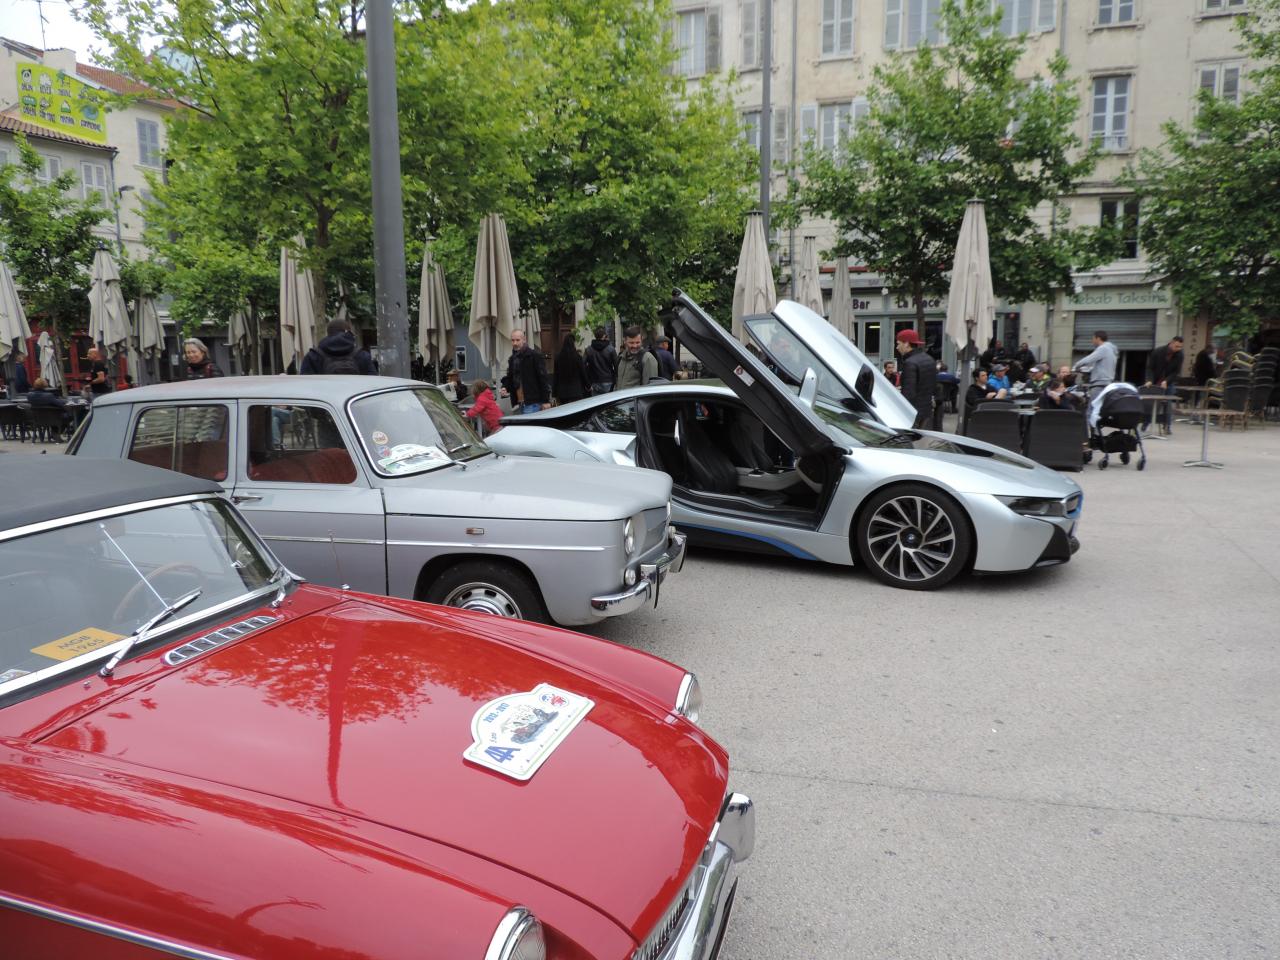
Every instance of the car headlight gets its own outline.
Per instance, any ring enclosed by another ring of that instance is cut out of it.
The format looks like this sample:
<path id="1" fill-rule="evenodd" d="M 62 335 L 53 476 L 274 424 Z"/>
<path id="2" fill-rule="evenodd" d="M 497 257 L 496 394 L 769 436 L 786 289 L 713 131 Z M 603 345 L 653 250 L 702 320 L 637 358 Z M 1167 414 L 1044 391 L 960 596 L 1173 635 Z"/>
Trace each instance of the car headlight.
<path id="1" fill-rule="evenodd" d="M 624 523 L 623 532 L 623 546 L 628 557 L 634 554 L 636 545 L 635 530 L 635 525 L 632 518 L 628 518 Z"/>
<path id="2" fill-rule="evenodd" d="M 1045 518 L 1052 517 L 1065 517 L 1067 513 L 1067 507 L 1063 500 L 1041 498 L 996 496 L 996 497 L 1014 512 L 1024 516 Z"/>
<path id="3" fill-rule="evenodd" d="M 686 672 L 679 689 L 673 711 L 695 724 L 699 723 L 703 700 L 699 683 L 695 675 L 690 672 Z"/>
<path id="4" fill-rule="evenodd" d="M 524 907 L 517 906 L 508 911 L 499 923 L 483 960 L 546 960 L 545 942 L 540 922 Z"/>

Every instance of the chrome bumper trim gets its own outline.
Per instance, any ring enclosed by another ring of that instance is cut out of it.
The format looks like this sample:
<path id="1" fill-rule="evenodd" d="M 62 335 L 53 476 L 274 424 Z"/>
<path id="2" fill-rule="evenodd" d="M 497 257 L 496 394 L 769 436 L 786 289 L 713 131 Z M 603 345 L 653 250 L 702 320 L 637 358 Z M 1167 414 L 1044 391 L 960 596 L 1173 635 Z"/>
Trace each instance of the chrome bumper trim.
<path id="1" fill-rule="evenodd" d="M 680 572 L 685 558 L 687 539 L 686 535 L 676 532 L 674 528 L 669 528 L 667 550 L 653 562 L 640 564 L 640 575 L 636 584 L 619 593 L 593 597 L 590 602 L 592 613 L 598 617 L 608 617 L 628 614 L 637 610 L 652 600 L 656 604 L 660 585 L 667 575 Z"/>
<path id="2" fill-rule="evenodd" d="M 751 799 L 742 794 L 734 793 L 727 797 L 719 822 L 713 832 L 702 861 L 695 869 L 699 874 L 691 903 L 685 912 L 683 922 L 665 949 L 655 960 L 711 960 L 718 950 L 736 889 L 737 865 L 749 857 L 754 847 L 754 809 Z"/>

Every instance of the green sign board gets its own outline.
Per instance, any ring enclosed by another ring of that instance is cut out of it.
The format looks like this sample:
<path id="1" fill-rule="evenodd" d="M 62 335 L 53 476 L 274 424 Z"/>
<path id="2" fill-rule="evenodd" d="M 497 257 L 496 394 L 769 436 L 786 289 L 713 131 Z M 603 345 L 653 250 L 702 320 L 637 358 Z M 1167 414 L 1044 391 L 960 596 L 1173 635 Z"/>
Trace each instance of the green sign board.
<path id="1" fill-rule="evenodd" d="M 17 72 L 20 116 L 23 120 L 45 128 L 101 144 L 107 144 L 106 109 L 102 92 L 56 68 L 39 64 L 20 62 L 16 68 Z"/>

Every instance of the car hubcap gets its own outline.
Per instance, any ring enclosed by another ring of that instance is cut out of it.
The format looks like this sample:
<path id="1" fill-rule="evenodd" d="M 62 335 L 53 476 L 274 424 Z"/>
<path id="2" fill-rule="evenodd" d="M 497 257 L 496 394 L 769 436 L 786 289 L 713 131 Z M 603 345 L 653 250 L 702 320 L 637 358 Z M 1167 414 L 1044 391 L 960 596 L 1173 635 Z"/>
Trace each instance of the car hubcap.
<path id="1" fill-rule="evenodd" d="M 502 617 L 521 619 L 522 615 L 518 605 L 506 592 L 491 584 L 483 583 L 469 583 L 458 587 L 445 598 L 444 605 Z"/>
<path id="2" fill-rule="evenodd" d="M 868 526 L 867 539 L 870 554 L 879 567 L 891 576 L 904 581 L 927 581 L 942 572 L 952 560 L 956 549 L 955 532 L 948 515 L 935 503 L 922 497 L 906 496 L 889 500 L 875 511 Z"/>

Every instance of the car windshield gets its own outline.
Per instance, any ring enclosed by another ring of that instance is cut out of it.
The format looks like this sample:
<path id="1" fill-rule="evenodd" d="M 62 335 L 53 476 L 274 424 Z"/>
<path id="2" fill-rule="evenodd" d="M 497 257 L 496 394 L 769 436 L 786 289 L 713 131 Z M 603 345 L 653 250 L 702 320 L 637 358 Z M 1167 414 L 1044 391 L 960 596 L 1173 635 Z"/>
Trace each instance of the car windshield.
<path id="1" fill-rule="evenodd" d="M 812 369 L 817 377 L 817 395 L 838 405 L 854 395 L 854 391 L 835 376 L 828 367 L 813 352 L 807 344 L 772 314 L 744 318 L 744 324 L 751 338 L 765 355 L 766 363 L 781 380 L 791 386 L 801 385 L 806 369 Z"/>
<path id="2" fill-rule="evenodd" d="M 844 442 L 849 438 L 860 444 L 869 446 L 886 445 L 901 433 L 872 420 L 863 415 L 833 404 L 823 398 L 814 403 L 813 412 L 831 429 L 837 442 Z"/>
<path id="3" fill-rule="evenodd" d="M 350 406 L 355 427 L 370 461 L 378 472 L 388 477 L 418 473 L 485 455 L 490 451 L 442 393 L 430 388 L 412 388 L 379 393 L 357 399 Z"/>
<path id="4" fill-rule="evenodd" d="M 219 607 L 226 607 L 270 584 L 276 564 L 223 501 L 209 499 L 128 512 L 0 540 L 0 591 L 5 617 L 0 620 L 0 699 L 10 690 L 29 685 L 31 675 L 54 676 L 107 657 L 118 644 L 176 600 L 196 590 L 199 595 L 156 632 Z"/>

